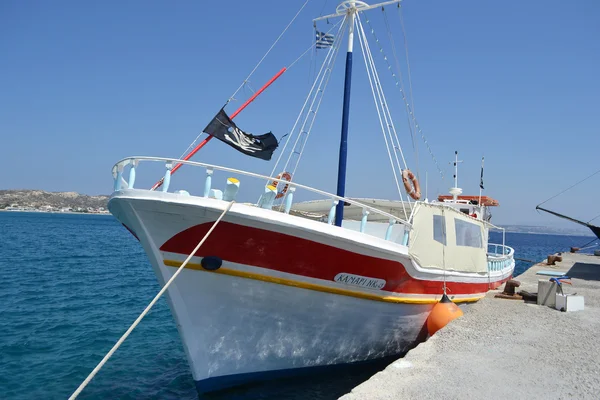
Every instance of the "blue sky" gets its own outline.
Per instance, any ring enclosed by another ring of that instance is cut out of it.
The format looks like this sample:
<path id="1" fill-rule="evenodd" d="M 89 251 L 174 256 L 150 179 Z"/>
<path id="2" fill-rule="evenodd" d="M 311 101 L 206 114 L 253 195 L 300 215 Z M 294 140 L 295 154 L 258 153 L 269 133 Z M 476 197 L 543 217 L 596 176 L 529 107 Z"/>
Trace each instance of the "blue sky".
<path id="1" fill-rule="evenodd" d="M 0 156 L 4 165 L 0 188 L 36 188 L 54 191 L 77 191 L 90 194 L 111 193 L 110 167 L 126 155 L 179 156 L 240 84 L 303 3 L 296 1 L 149 2 L 5 1 L 0 3 Z M 600 3 L 593 0 L 562 2 L 557 0 L 508 2 L 405 0 L 404 11 L 414 91 L 415 114 L 447 178 L 443 182 L 423 145 L 419 140 L 419 170 L 422 182 L 427 171 L 429 193 L 445 192 L 452 185 L 450 164 L 455 149 L 463 160 L 459 182 L 466 192 L 478 194 L 480 158 L 486 156 L 485 193 L 499 199 L 501 206 L 494 214 L 496 224 L 553 224 L 559 220 L 535 213 L 535 205 L 599 168 L 600 127 Z M 357 50 L 355 57 L 349 145 L 348 196 L 397 198 L 361 55 Z M 308 90 L 310 67 L 323 60 L 324 52 L 306 56 L 235 120 L 241 128 L 257 134 L 271 130 L 280 138 L 290 129 Z M 342 51 L 297 176 L 297 181 L 334 193 L 340 125 L 343 64 Z M 250 81 L 256 89 L 282 67 L 290 64 L 313 42 L 312 18 L 335 9 L 336 1 L 312 0 Z M 587 219 L 599 214 L 600 174 L 575 189 L 547 203 L 548 207 Z M 274 163 L 249 158 L 214 140 L 193 159 L 268 174 Z M 378 53 L 374 55 L 411 169 L 417 168 L 401 99 Z M 192 192 L 201 186 L 200 171 L 182 170 L 176 184 Z M 387 37 L 380 9 L 368 13 L 379 38 Z M 397 44 L 401 44 L 401 32 L 396 8 L 386 10 Z M 149 168 L 139 172 L 141 184 L 151 184 L 161 170 Z M 251 92 L 246 88 L 227 109 L 231 114 Z M 382 39 L 382 43 L 391 57 L 391 45 Z"/>

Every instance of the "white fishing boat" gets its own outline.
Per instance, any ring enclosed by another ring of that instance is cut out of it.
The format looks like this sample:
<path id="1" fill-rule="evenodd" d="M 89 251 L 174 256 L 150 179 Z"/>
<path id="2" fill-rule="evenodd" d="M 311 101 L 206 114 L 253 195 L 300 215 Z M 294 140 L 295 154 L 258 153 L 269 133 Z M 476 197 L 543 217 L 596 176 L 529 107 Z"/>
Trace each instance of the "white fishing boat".
<path id="1" fill-rule="evenodd" d="M 161 286 L 169 280 L 190 254 L 194 255 L 168 290 L 167 299 L 176 322 L 199 392 L 207 392 L 252 381 L 306 372 L 321 367 L 360 362 L 402 353 L 426 335 L 425 323 L 431 309 L 445 292 L 456 303 L 474 302 L 511 277 L 514 269 L 513 250 L 503 244 L 488 244 L 490 208 L 498 203 L 487 197 L 462 197 L 456 178 L 450 196 L 433 201 L 422 200 L 418 181 L 406 164 L 369 45 L 363 14 L 374 8 L 397 6 L 398 0 L 372 5 L 359 1 L 343 1 L 334 13 L 316 20 L 340 18 L 329 32 L 317 32 L 315 46 L 326 51 L 325 59 L 275 165 L 271 176 L 189 160 L 196 150 L 183 159 L 152 157 L 130 157 L 118 162 L 112 169 L 116 188 L 109 201 L 109 211 L 142 243 Z M 346 151 L 353 44 L 360 43 L 379 119 L 372 120 L 385 136 L 399 198 L 390 200 L 349 198 L 345 195 Z M 293 178 L 318 111 L 337 54 L 347 36 L 346 69 L 338 179 L 336 194 L 298 183 Z M 249 155 L 269 160 L 278 144 L 273 135 L 253 136 L 239 129 L 230 119 L 284 73 L 284 68 L 230 117 L 222 109 L 204 131 L 211 135 L 198 148 L 214 137 Z M 164 178 L 151 189 L 137 188 L 136 178 L 145 163 L 158 162 L 166 165 Z M 202 186 L 172 191 L 172 174 L 182 165 L 197 171 L 204 181 Z M 252 202 L 244 190 L 260 189 L 260 198 Z M 195 247 L 214 225 L 214 230 L 194 254 Z"/>

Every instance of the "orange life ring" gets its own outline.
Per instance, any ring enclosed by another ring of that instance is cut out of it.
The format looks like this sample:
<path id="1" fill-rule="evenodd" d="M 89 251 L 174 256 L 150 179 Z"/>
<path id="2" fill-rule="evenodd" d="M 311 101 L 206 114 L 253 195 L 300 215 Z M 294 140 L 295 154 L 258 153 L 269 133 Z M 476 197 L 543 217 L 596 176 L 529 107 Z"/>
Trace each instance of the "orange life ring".
<path id="1" fill-rule="evenodd" d="M 414 174 L 408 169 L 402 170 L 402 179 L 405 189 L 410 197 L 411 197 L 415 200 L 419 200 L 421 196 L 420 186 Z"/>
<path id="2" fill-rule="evenodd" d="M 283 172 L 276 176 L 276 179 L 282 179 L 289 182 L 291 181 L 291 174 L 288 172 Z M 278 191 L 277 194 L 275 198 L 279 199 L 283 197 L 287 191 L 289 187 L 289 184 L 285 184 L 285 185 L 282 190 Z M 273 180 L 270 185 L 275 187 L 276 188 L 280 182 L 276 180 Z"/>

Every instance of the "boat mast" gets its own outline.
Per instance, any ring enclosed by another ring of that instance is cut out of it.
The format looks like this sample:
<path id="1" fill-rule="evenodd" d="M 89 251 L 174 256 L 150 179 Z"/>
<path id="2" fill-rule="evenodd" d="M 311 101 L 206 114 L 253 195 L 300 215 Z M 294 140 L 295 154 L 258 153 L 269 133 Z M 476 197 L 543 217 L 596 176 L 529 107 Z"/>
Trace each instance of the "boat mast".
<path id="1" fill-rule="evenodd" d="M 356 10 L 354 1 L 352 1 L 348 10 L 349 29 L 348 38 L 348 46 L 346 58 L 342 118 L 341 134 L 338 169 L 337 190 L 336 194 L 341 197 L 345 196 L 346 167 L 347 157 L 347 143 L 350 99 L 351 87 L 352 64 L 354 33 L 354 22 Z M 341 226 L 342 224 L 344 209 L 344 202 L 342 201 L 337 204 L 335 223 L 336 226 Z"/>
<path id="2" fill-rule="evenodd" d="M 338 167 L 337 196 L 345 197 L 345 191 L 347 155 L 348 127 L 351 85 L 353 44 L 354 36 L 354 26 L 355 16 L 358 11 L 363 11 L 384 6 L 390 4 L 398 3 L 402 0 L 393 0 L 373 5 L 369 5 L 365 2 L 354 0 L 350 0 L 341 2 L 336 9 L 336 13 L 315 19 L 314 21 L 347 15 L 349 25 L 348 38 L 348 48 L 346 58 L 342 119 L 341 135 Z M 341 227 L 343 218 L 344 206 L 344 201 L 338 203 L 336 208 L 335 225 Z"/>

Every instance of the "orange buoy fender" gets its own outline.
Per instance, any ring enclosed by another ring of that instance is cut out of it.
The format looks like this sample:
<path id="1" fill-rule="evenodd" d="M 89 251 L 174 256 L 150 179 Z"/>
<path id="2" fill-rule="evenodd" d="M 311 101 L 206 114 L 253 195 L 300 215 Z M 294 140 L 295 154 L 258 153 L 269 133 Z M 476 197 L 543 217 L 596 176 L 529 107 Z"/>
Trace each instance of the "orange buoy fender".
<path id="1" fill-rule="evenodd" d="M 444 294 L 441 299 L 433 308 L 427 320 L 427 328 L 430 335 L 434 334 L 453 320 L 462 316 L 463 314 L 462 310 Z"/>

